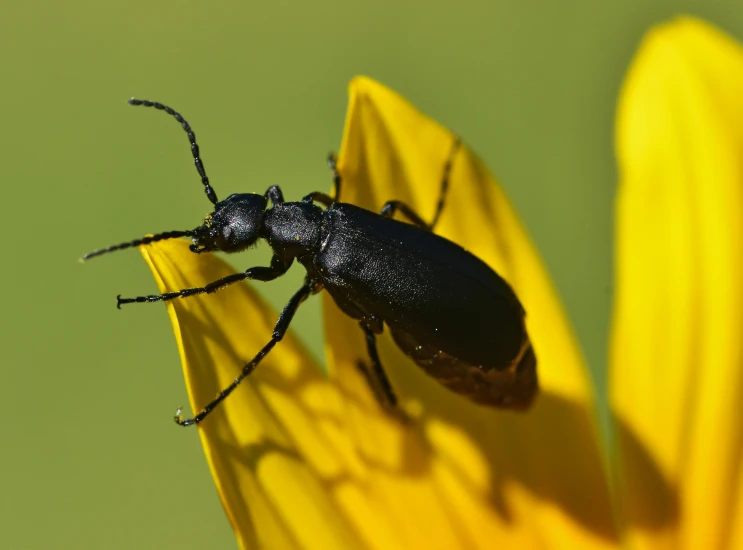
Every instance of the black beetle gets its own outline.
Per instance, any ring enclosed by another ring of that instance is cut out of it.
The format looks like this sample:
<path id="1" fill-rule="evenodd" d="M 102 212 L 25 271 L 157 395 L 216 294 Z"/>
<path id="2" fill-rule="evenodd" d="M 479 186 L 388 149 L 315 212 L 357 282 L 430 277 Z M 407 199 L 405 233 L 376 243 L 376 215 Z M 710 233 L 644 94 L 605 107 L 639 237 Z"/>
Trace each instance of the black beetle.
<path id="1" fill-rule="evenodd" d="M 525 311 L 509 285 L 481 260 L 458 245 L 431 232 L 442 210 L 452 162 L 459 143 L 457 138 L 444 168 L 441 193 L 433 223 L 427 224 L 410 207 L 398 201 L 387 202 L 379 214 L 339 201 L 321 192 L 311 193 L 298 202 L 285 202 L 279 186 L 272 186 L 263 194 L 234 194 L 219 202 L 209 182 L 192 129 L 179 113 L 157 102 L 133 99 L 128 103 L 161 109 L 177 119 L 187 133 L 195 163 L 213 210 L 201 226 L 189 231 L 169 231 L 85 254 L 84 260 L 112 251 L 176 237 L 191 237 L 193 253 L 216 251 L 231 253 L 243 251 L 260 239 L 266 239 L 274 252 L 270 266 L 253 267 L 203 286 L 164 294 L 117 299 L 117 306 L 134 302 L 154 302 L 212 292 L 243 279 L 268 281 L 284 275 L 296 258 L 307 270 L 305 281 L 281 312 L 270 341 L 243 369 L 239 377 L 192 419 L 184 420 L 176 412 L 176 421 L 183 426 L 199 423 L 249 375 L 268 352 L 282 339 L 299 305 L 310 295 L 326 289 L 343 313 L 358 320 L 366 338 L 371 370 L 360 364 L 360 368 L 386 405 L 396 410 L 397 398 L 379 360 L 375 337 L 387 325 L 396 344 L 417 364 L 446 387 L 483 405 L 515 409 L 527 409 L 537 392 L 536 359 L 524 325 Z M 328 161 L 334 176 L 334 197 L 339 197 L 341 182 L 332 154 Z M 413 223 L 405 223 L 391 218 L 397 210 Z"/>

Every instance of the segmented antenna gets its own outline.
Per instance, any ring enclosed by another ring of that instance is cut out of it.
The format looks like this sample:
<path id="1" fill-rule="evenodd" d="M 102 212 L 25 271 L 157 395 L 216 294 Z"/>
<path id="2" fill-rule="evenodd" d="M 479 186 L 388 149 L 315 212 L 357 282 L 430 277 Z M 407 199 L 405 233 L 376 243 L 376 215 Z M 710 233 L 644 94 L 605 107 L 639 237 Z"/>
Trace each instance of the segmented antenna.
<path id="1" fill-rule="evenodd" d="M 138 246 L 141 244 L 147 244 L 158 241 L 168 239 L 187 236 L 188 237 L 193 236 L 194 232 L 189 230 L 190 231 L 170 231 L 144 237 L 145 238 L 130 241 L 115 245 L 114 245 L 85 254 L 80 260 L 83 261 L 99 256 L 103 254 L 119 250 Z"/>
<path id="2" fill-rule="evenodd" d="M 188 137 L 195 165 L 204 186 L 206 195 L 212 204 L 217 204 L 218 200 L 215 192 L 211 186 L 208 179 L 203 162 L 200 157 L 199 148 L 196 142 L 195 134 L 186 120 L 177 112 L 171 108 L 158 102 L 132 98 L 128 100 L 129 105 L 138 106 L 153 107 L 156 109 L 164 111 L 175 118 L 182 126 Z"/>

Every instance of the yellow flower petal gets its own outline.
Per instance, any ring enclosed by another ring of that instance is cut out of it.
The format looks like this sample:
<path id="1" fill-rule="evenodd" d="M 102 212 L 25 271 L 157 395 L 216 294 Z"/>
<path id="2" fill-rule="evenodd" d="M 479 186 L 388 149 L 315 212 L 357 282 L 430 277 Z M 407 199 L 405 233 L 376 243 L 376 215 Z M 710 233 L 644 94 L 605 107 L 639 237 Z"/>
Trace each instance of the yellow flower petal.
<path id="1" fill-rule="evenodd" d="M 357 427 L 353 436 L 368 461 L 385 465 L 371 471 L 374 498 L 394 504 L 404 489 L 406 502 L 401 508 L 399 521 L 387 527 L 404 536 L 405 543 L 438 544 L 451 529 L 467 547 L 490 547 L 495 539 L 505 546 L 524 548 L 535 545 L 601 544 L 614 538 L 608 494 L 593 422 L 593 397 L 582 360 L 558 300 L 533 246 L 504 195 L 481 162 L 465 147 L 456 156 L 446 206 L 436 231 L 480 256 L 511 283 L 527 310 L 528 329 L 538 358 L 541 394 L 532 410 L 525 414 L 498 411 L 477 406 L 439 386 L 384 337 L 381 341 L 382 361 L 401 399 L 422 412 L 419 424 L 422 433 L 415 437 L 380 415 L 354 363 L 365 358 L 364 340 L 358 324 L 339 313 L 329 296 L 324 300 L 331 372 L 348 394 L 356 396 L 364 406 L 355 406 L 348 411 Z M 351 83 L 349 109 L 338 167 L 343 179 L 341 199 L 378 212 L 387 200 L 396 199 L 406 202 L 425 219 L 431 219 L 437 202 L 443 166 L 452 146 L 452 135 L 391 91 L 369 79 L 359 77 Z"/>
<path id="2" fill-rule="evenodd" d="M 619 103 L 617 144 L 621 175 L 617 215 L 617 294 L 611 353 L 611 399 L 616 417 L 632 429 L 649 448 L 667 480 L 664 491 L 646 480 L 642 465 L 622 429 L 619 434 L 622 514 L 630 540 L 638 547 L 727 548 L 743 520 L 743 432 L 741 425 L 743 394 L 743 338 L 743 184 L 743 51 L 739 45 L 708 25 L 692 19 L 681 19 L 650 31 L 631 66 Z"/>
<path id="3" fill-rule="evenodd" d="M 334 483 L 345 476 L 348 463 L 337 420 L 342 415 L 341 398 L 337 390 L 310 361 L 307 354 L 289 334 L 262 362 L 256 370 L 199 428 L 203 446 L 223 504 L 243 548 L 292 548 L 343 549 L 361 547 L 360 539 L 341 511 L 331 492 Z M 269 341 L 276 317 L 248 285 L 235 284 L 217 293 L 168 302 L 168 309 L 175 331 L 192 408 L 197 412 L 235 378 L 243 366 Z M 212 254 L 193 255 L 185 241 L 177 240 L 141 248 L 162 292 L 200 286 L 235 272 L 232 268 Z"/>

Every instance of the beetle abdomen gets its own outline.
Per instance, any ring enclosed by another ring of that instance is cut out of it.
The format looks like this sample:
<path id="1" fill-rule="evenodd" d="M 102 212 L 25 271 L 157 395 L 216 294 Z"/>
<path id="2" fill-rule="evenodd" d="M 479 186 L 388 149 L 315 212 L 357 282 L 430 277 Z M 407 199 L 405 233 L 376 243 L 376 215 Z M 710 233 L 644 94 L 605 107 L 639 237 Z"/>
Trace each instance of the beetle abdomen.
<path id="1" fill-rule="evenodd" d="M 495 368 L 471 364 L 448 353 L 418 344 L 413 336 L 403 331 L 391 329 L 391 333 L 396 344 L 428 374 L 450 390 L 465 396 L 478 404 L 503 408 L 522 409 L 528 408 L 536 395 L 538 388 L 535 354 L 526 334 L 520 350 L 508 365 Z"/>
<path id="2" fill-rule="evenodd" d="M 356 314 L 354 318 L 374 317 L 388 325 L 399 347 L 432 376 L 451 389 L 483 404 L 511 407 L 527 406 L 536 391 L 535 359 L 525 330 L 524 311 L 508 284 L 483 262 L 451 241 L 408 224 L 385 218 L 351 205 L 337 203 L 326 210 L 321 231 L 321 248 L 313 260 L 314 269 L 337 304 L 348 313 L 349 303 Z M 506 403 L 509 393 L 513 402 Z"/>

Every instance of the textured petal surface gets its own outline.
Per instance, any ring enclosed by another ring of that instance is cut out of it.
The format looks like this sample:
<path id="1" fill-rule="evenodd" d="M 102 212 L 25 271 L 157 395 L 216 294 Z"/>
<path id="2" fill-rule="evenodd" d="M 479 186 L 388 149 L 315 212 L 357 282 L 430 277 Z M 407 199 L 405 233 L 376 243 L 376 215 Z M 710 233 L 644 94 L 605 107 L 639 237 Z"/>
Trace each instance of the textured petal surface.
<path id="1" fill-rule="evenodd" d="M 743 476 L 743 372 L 741 368 L 743 284 L 743 52 L 738 44 L 706 24 L 690 19 L 681 19 L 650 31 L 634 60 L 620 98 L 617 143 L 621 177 L 617 214 L 617 297 L 611 351 L 611 400 L 617 419 L 633 430 L 651 451 L 652 460 L 659 464 L 665 481 L 659 485 L 649 480 L 642 461 L 624 429 L 619 429 L 619 483 L 623 521 L 633 548 L 731 548 L 732 539 L 741 540 Z"/>
<path id="2" fill-rule="evenodd" d="M 386 335 L 380 339 L 382 360 L 400 398 L 417 419 L 413 429 L 405 429 L 382 415 L 354 364 L 367 356 L 359 325 L 341 314 L 327 295 L 324 299 L 330 372 L 349 397 L 348 421 L 369 481 L 366 492 L 348 487 L 369 512 L 362 521 L 396 546 L 380 543 L 376 547 L 492 547 L 495 540 L 504 547 L 555 547 L 611 545 L 615 537 L 607 488 L 593 422 L 593 397 L 579 350 L 539 257 L 506 198 L 482 163 L 464 146 L 455 158 L 445 209 L 436 231 L 480 256 L 512 284 L 527 310 L 528 329 L 538 357 L 541 394 L 532 410 L 524 414 L 479 407 L 442 388 L 400 352 Z M 388 199 L 403 200 L 425 219 L 431 219 L 437 203 L 443 168 L 454 138 L 446 129 L 417 111 L 400 96 L 368 78 L 356 78 L 350 86 L 350 103 L 338 167 L 343 178 L 341 199 L 378 212 Z"/>
<path id="3" fill-rule="evenodd" d="M 348 464 L 343 436 L 340 432 L 341 398 L 337 390 L 308 358 L 307 354 L 289 334 L 263 361 L 253 374 L 199 426 L 203 446 L 222 502 L 243 548 L 363 548 L 363 544 L 334 497 L 333 487 L 345 474 Z M 277 315 L 268 308 L 248 285 L 236 284 L 216 293 L 167 302 L 181 356 L 191 407 L 197 412 L 236 377 L 242 367 L 269 341 Z M 201 286 L 235 271 L 213 254 L 191 254 L 187 242 L 178 240 L 141 248 L 162 292 Z"/>

